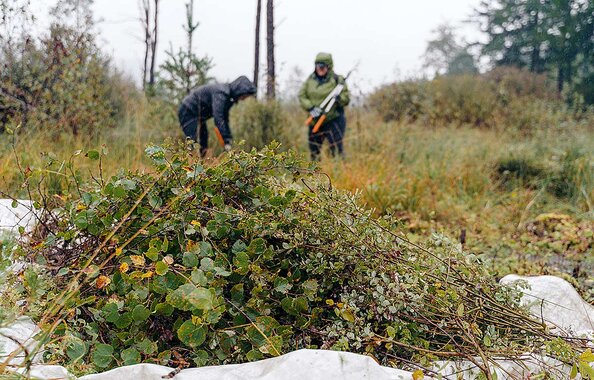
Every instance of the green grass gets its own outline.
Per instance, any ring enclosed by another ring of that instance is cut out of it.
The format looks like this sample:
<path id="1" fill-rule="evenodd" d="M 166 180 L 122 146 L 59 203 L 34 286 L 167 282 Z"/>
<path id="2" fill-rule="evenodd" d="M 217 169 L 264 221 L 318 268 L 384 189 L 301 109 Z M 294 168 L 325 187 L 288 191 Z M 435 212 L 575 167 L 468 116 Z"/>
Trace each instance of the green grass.
<path id="1" fill-rule="evenodd" d="M 400 217 L 403 227 L 419 241 L 435 231 L 443 232 L 455 238 L 465 229 L 467 238 L 467 249 L 496 258 L 493 269 L 502 275 L 507 271 L 537 274 L 547 264 L 530 252 L 532 236 L 526 237 L 526 226 L 540 214 L 549 213 L 566 214 L 579 226 L 578 231 L 594 229 L 594 131 L 578 124 L 559 125 L 526 133 L 505 129 L 457 126 L 429 127 L 423 124 L 386 122 L 372 112 L 361 108 L 349 110 L 346 140 L 346 160 L 336 160 L 326 156 L 320 165 L 336 187 L 359 193 L 362 202 L 378 215 L 393 213 Z M 0 190 L 16 197 L 28 197 L 21 186 L 27 167 L 52 177 L 56 193 L 62 189 L 60 182 L 67 169 L 77 171 L 81 177 L 97 176 L 98 164 L 81 155 L 73 156 L 76 151 L 107 148 L 108 154 L 102 158 L 101 168 L 105 176 L 114 174 L 121 168 L 142 170 L 147 167 L 144 151 L 145 145 L 183 137 L 177 122 L 175 109 L 158 102 L 142 100 L 129 101 L 126 119 L 117 128 L 106 130 L 96 138 L 76 137 L 67 134 L 56 136 L 24 132 L 15 137 L 5 134 L 0 142 Z M 307 133 L 303 123 L 304 113 L 287 107 L 284 115 L 276 115 L 283 123 L 281 139 L 286 147 L 298 149 L 307 154 Z M 249 113 L 264 111 L 251 102 L 233 110 L 232 118 L 237 136 L 249 136 L 250 130 L 241 129 L 258 124 L 258 119 Z M 213 140 L 213 160 L 220 151 Z M 48 165 L 49 157 L 53 157 L 53 165 Z M 247 145 L 256 145 L 257 141 L 249 141 Z M 506 257 L 500 253 L 510 251 Z"/>

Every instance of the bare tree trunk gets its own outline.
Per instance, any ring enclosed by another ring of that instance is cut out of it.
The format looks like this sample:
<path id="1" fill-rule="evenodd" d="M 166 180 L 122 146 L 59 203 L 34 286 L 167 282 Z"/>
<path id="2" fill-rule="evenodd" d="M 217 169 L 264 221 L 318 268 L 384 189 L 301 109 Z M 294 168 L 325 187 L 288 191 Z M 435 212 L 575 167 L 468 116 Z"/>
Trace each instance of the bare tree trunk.
<path id="1" fill-rule="evenodd" d="M 153 88 L 155 81 L 155 74 L 156 54 L 156 50 L 158 38 L 158 14 L 159 10 L 158 8 L 159 4 L 159 0 L 154 0 L 154 12 L 152 36 L 151 47 L 151 63 L 149 77 L 149 88 Z"/>
<path id="2" fill-rule="evenodd" d="M 143 65 L 142 80 L 142 87 L 144 91 L 146 88 L 148 69 L 148 65 L 149 55 L 151 47 L 151 35 L 149 23 L 150 23 L 150 0 L 142 0 L 141 4 L 141 8 L 142 16 L 140 20 L 145 33 L 145 40 L 144 38 L 145 49 Z"/>
<path id="3" fill-rule="evenodd" d="M 274 44 L 274 4 L 273 0 L 267 0 L 267 92 L 266 94 L 268 99 L 275 99 L 275 67 Z"/>
<path id="4" fill-rule="evenodd" d="M 259 69 L 260 47 L 260 35 L 261 13 L 261 0 L 257 0 L 256 24 L 255 31 L 255 49 L 254 64 L 254 68 L 253 81 L 256 88 L 258 88 L 259 76 Z"/>

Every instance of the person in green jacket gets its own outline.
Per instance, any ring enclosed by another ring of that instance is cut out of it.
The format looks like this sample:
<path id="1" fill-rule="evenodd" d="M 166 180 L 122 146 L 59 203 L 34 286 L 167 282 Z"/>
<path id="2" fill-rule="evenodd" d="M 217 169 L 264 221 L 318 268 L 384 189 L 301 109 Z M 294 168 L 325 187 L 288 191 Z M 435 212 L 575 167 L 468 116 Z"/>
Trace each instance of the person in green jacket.
<path id="1" fill-rule="evenodd" d="M 346 128 L 346 120 L 344 112 L 344 107 L 348 105 L 350 100 L 350 96 L 343 77 L 334 73 L 332 55 L 328 53 L 320 53 L 316 56 L 315 63 L 315 70 L 306 80 L 302 86 L 299 93 L 299 98 L 300 104 L 304 110 L 308 111 L 310 115 L 314 120 L 309 127 L 309 146 L 312 160 L 318 160 L 324 139 L 328 139 L 332 156 L 337 155 L 344 156 L 343 141 Z M 320 105 L 339 83 L 345 84 L 343 91 L 337 96 L 335 106 L 326 114 L 326 119 L 319 130 L 314 135 L 313 128 L 317 119 L 322 115 L 323 111 L 320 107 Z"/>

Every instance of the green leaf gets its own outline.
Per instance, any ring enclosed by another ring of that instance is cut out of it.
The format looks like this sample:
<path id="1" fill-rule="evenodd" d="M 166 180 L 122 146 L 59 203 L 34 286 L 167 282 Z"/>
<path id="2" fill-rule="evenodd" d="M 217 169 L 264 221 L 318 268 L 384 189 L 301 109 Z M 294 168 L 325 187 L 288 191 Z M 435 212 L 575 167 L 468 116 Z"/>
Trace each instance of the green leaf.
<path id="1" fill-rule="evenodd" d="M 205 366 L 208 362 L 208 360 L 210 356 L 206 351 L 202 350 L 199 350 L 194 353 L 193 361 L 198 367 Z"/>
<path id="2" fill-rule="evenodd" d="M 266 344 L 266 341 L 268 338 L 263 332 L 255 327 L 255 326 L 252 325 L 248 327 L 247 326 L 246 331 L 247 335 L 250 341 L 254 346 L 259 348 L 260 347 Z"/>
<path id="3" fill-rule="evenodd" d="M 232 273 L 227 270 L 218 266 L 214 266 L 213 270 L 215 274 L 223 277 L 227 277 L 231 275 L 231 274 Z"/>
<path id="4" fill-rule="evenodd" d="M 109 302 L 101 309 L 103 317 L 104 317 L 107 322 L 114 323 L 119 319 L 119 315 L 118 308 L 117 304 L 114 302 Z"/>
<path id="5" fill-rule="evenodd" d="M 460 303 L 457 308 L 457 314 L 459 317 L 463 317 L 464 315 L 465 308 L 463 303 Z"/>
<path id="6" fill-rule="evenodd" d="M 145 256 L 154 262 L 158 260 L 159 254 L 159 250 L 153 247 L 151 247 L 145 252 Z"/>
<path id="7" fill-rule="evenodd" d="M 240 283 L 233 286 L 230 291 L 232 300 L 239 303 L 243 302 L 244 298 L 244 287 L 243 283 Z"/>
<path id="8" fill-rule="evenodd" d="M 133 321 L 132 313 L 128 312 L 123 314 L 115 321 L 115 326 L 120 329 L 128 327 Z"/>
<path id="9" fill-rule="evenodd" d="M 127 194 L 126 190 L 123 187 L 119 186 L 115 186 L 113 189 L 113 196 L 117 198 L 125 198 Z"/>
<path id="10" fill-rule="evenodd" d="M 299 297 L 295 299 L 294 298 L 293 305 L 294 309 L 298 312 L 304 312 L 308 311 L 308 302 L 306 298 L 304 297 Z"/>
<path id="11" fill-rule="evenodd" d="M 489 335 L 485 335 L 483 339 L 483 342 L 486 347 L 491 347 L 492 345 L 492 341 Z"/>
<path id="12" fill-rule="evenodd" d="M 396 330 L 391 326 L 388 326 L 386 329 L 387 334 L 389 338 L 395 338 L 396 334 Z"/>
<path id="13" fill-rule="evenodd" d="M 250 242 L 250 244 L 247 250 L 249 252 L 255 255 L 258 255 L 263 253 L 266 249 L 266 243 L 264 239 L 260 238 L 256 238 Z"/>
<path id="14" fill-rule="evenodd" d="M 201 287 L 197 287 L 192 284 L 186 284 L 181 286 L 174 291 L 168 294 L 166 298 L 167 302 L 179 310 L 188 311 L 197 309 L 206 311 L 212 309 L 214 301 L 212 294 L 208 289 Z"/>
<path id="15" fill-rule="evenodd" d="M 161 250 L 162 243 L 160 239 L 156 238 L 154 238 L 149 241 L 149 248 L 154 248 L 159 251 Z"/>
<path id="16" fill-rule="evenodd" d="M 155 310 L 158 313 L 162 315 L 169 316 L 175 311 L 175 310 L 173 306 L 167 303 L 160 303 L 156 305 Z"/>
<path id="17" fill-rule="evenodd" d="M 86 355 L 88 348 L 87 344 L 82 340 L 77 338 L 73 338 L 72 342 L 68 346 L 66 350 L 67 355 L 71 361 L 71 362 L 75 362 L 80 360 Z"/>
<path id="18" fill-rule="evenodd" d="M 136 182 L 132 180 L 128 179 L 123 179 L 119 181 L 119 182 L 124 189 L 127 190 L 135 190 L 137 186 Z"/>
<path id="19" fill-rule="evenodd" d="M 272 332 L 276 327 L 280 326 L 279 322 L 277 321 L 273 318 L 269 316 L 261 316 L 256 318 L 256 322 L 260 329 L 267 334 Z"/>
<path id="20" fill-rule="evenodd" d="M 194 253 L 190 252 L 184 252 L 182 260 L 182 264 L 187 267 L 195 267 L 199 264 L 199 260 L 198 256 Z"/>
<path id="21" fill-rule="evenodd" d="M 124 363 L 124 365 L 130 365 L 137 364 L 141 362 L 141 357 L 139 352 L 134 348 L 130 348 L 123 350 L 121 353 L 121 357 Z"/>
<path id="22" fill-rule="evenodd" d="M 355 322 L 355 317 L 353 313 L 350 309 L 343 309 L 345 310 L 341 310 L 341 317 L 347 321 L 352 323 Z"/>
<path id="23" fill-rule="evenodd" d="M 145 321 L 149 317 L 151 313 L 150 310 L 143 305 L 138 305 L 133 309 L 132 314 L 132 316 L 135 322 L 141 322 Z"/>
<path id="24" fill-rule="evenodd" d="M 259 350 L 253 349 L 246 354 L 246 358 L 250 361 L 255 361 L 260 360 L 264 358 L 264 356 Z"/>
<path id="25" fill-rule="evenodd" d="M 318 288 L 318 284 L 316 280 L 315 279 L 311 279 L 303 282 L 302 285 L 303 291 L 306 296 L 308 296 L 308 298 L 313 299 L 317 293 Z"/>
<path id="26" fill-rule="evenodd" d="M 105 368 L 109 366 L 113 358 L 112 357 L 114 349 L 111 345 L 98 343 L 95 347 L 95 349 L 92 356 L 92 360 L 95 365 L 100 368 Z"/>
<path id="27" fill-rule="evenodd" d="M 100 153 L 97 151 L 95 150 L 91 150 L 86 153 L 86 156 L 92 160 L 99 160 L 100 156 Z"/>
<path id="28" fill-rule="evenodd" d="M 213 270 L 214 266 L 214 262 L 212 259 L 208 258 L 202 258 L 200 262 L 200 269 L 207 272 Z"/>
<path id="29" fill-rule="evenodd" d="M 587 363 L 591 363 L 594 362 L 594 353 L 592 353 L 591 349 L 588 349 L 581 354 L 580 353 L 579 360 Z"/>
<path id="30" fill-rule="evenodd" d="M 233 263 L 238 269 L 238 273 L 242 274 L 246 274 L 249 270 L 249 266 L 250 260 L 248 254 L 245 252 L 240 252 L 235 255 L 233 259 Z"/>
<path id="31" fill-rule="evenodd" d="M 277 356 L 281 354 L 283 341 L 282 337 L 277 335 L 278 336 L 274 336 L 270 337 L 266 340 L 266 344 L 263 345 L 259 347 L 259 351 L 265 354 L 269 354 L 273 356 Z"/>
<path id="32" fill-rule="evenodd" d="M 169 268 L 169 267 L 166 263 L 162 261 L 158 261 L 155 265 L 155 271 L 157 275 L 164 275 L 168 272 Z"/>
<path id="33" fill-rule="evenodd" d="M 212 246 L 209 242 L 203 241 L 201 241 L 200 244 L 200 254 L 202 257 L 211 256 L 213 255 L 213 250 Z"/>
<path id="34" fill-rule="evenodd" d="M 151 196 L 148 197 L 149 203 L 150 206 L 154 209 L 160 208 L 162 206 L 163 202 L 161 198 L 160 197 L 151 195 Z"/>
<path id="35" fill-rule="evenodd" d="M 204 271 L 200 269 L 196 269 L 192 271 L 191 275 L 191 279 L 193 283 L 198 285 L 205 286 L 208 284 L 208 279 L 204 273 Z"/>
<path id="36" fill-rule="evenodd" d="M 588 363 L 581 361 L 580 361 L 578 365 L 579 369 L 579 373 L 581 374 L 583 378 L 592 379 L 594 379 L 594 370 Z"/>
<path id="37" fill-rule="evenodd" d="M 285 297 L 285 298 L 281 300 L 281 306 L 284 311 L 290 315 L 295 315 L 298 313 L 297 312 L 294 307 L 293 299 L 289 297 Z"/>
<path id="38" fill-rule="evenodd" d="M 193 348 L 199 347 L 205 341 L 206 337 L 206 330 L 202 325 L 198 326 L 193 323 L 192 320 L 187 320 L 181 325 L 177 331 L 178 338 L 185 344 Z"/>
<path id="39" fill-rule="evenodd" d="M 274 290 L 282 294 L 286 294 L 291 287 L 287 279 L 286 279 L 282 277 L 277 277 L 274 282 Z"/>
<path id="40" fill-rule="evenodd" d="M 136 346 L 141 352 L 145 354 L 150 355 L 154 353 L 158 350 L 157 343 L 150 340 L 150 339 L 146 338 L 136 345 Z"/>
<path id="41" fill-rule="evenodd" d="M 238 240 L 233 244 L 232 249 L 232 253 L 234 253 L 235 254 L 246 250 L 247 246 L 242 240 Z"/>

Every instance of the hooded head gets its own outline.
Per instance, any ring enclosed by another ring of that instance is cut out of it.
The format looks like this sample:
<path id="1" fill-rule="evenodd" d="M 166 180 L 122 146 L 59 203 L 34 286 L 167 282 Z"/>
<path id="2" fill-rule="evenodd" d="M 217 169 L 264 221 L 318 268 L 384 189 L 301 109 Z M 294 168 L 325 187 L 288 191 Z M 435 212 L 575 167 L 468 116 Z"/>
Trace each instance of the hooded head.
<path id="1" fill-rule="evenodd" d="M 231 98 L 235 101 L 239 100 L 240 97 L 246 96 L 255 95 L 257 91 L 255 85 L 245 76 L 241 76 L 229 84 Z"/>
<path id="2" fill-rule="evenodd" d="M 318 53 L 315 59 L 315 63 L 323 63 L 327 65 L 330 71 L 334 70 L 333 69 L 333 59 L 331 54 L 329 53 L 319 52 L 321 53 Z"/>

